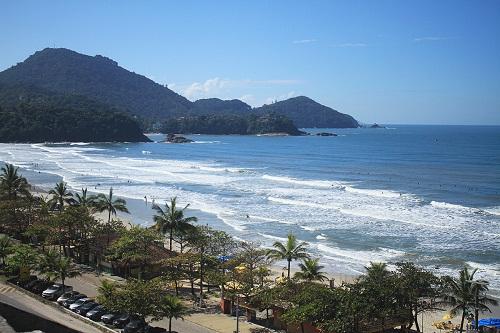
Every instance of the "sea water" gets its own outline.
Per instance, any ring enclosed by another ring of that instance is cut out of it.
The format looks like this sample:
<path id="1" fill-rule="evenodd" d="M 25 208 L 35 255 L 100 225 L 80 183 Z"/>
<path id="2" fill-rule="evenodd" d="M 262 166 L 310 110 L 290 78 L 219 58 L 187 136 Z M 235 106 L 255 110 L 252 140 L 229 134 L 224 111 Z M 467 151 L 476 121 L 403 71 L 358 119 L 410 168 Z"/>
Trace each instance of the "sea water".
<path id="1" fill-rule="evenodd" d="M 192 135 L 193 144 L 162 144 L 163 135 L 152 135 L 153 143 L 0 144 L 0 160 L 20 166 L 31 182 L 48 189 L 61 177 L 74 191 L 86 186 L 92 192 L 107 193 L 112 186 L 116 194 L 128 199 L 134 223 L 145 225 L 152 224 L 151 201 L 161 204 L 176 195 L 181 205 L 191 204 L 189 213 L 199 216 L 201 224 L 207 224 L 226 231 L 240 239 L 258 242 L 263 246 L 270 246 L 277 240 L 284 240 L 290 231 L 306 242 L 312 255 L 319 257 L 330 272 L 340 274 L 360 274 L 370 262 L 387 262 L 390 266 L 399 261 L 409 260 L 426 267 L 439 274 L 453 274 L 465 264 L 479 269 L 478 276 L 490 280 L 493 291 L 500 292 L 500 126 L 414 126 L 392 125 L 382 129 L 340 129 L 325 130 L 337 133 L 338 137 L 305 136 L 301 137 L 231 136 Z M 320 130 L 308 129 L 313 134 Z"/>

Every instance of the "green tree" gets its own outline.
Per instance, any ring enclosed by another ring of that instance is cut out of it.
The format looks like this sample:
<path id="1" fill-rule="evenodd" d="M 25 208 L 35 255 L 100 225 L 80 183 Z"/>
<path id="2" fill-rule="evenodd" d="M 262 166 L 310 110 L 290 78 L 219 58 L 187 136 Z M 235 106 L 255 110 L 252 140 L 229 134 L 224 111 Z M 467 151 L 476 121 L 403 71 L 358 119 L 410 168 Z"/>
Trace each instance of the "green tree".
<path id="1" fill-rule="evenodd" d="M 0 257 L 2 266 L 5 262 L 5 259 L 8 255 L 12 253 L 12 243 L 10 239 L 7 235 L 0 235 Z"/>
<path id="2" fill-rule="evenodd" d="M 184 319 L 184 317 L 187 313 L 187 307 L 183 304 L 179 298 L 169 295 L 167 295 L 162 297 L 157 305 L 155 312 L 154 320 L 160 320 L 166 316 L 169 320 L 169 325 L 168 332 L 171 333 L 172 331 L 172 319 Z"/>
<path id="3" fill-rule="evenodd" d="M 6 264 L 12 272 L 18 272 L 20 276 L 22 272 L 26 272 L 26 275 L 30 275 L 32 271 L 36 268 L 38 264 L 39 256 L 37 252 L 32 248 L 28 245 L 24 244 L 16 244 L 13 248 L 13 252 L 6 260 Z"/>
<path id="4" fill-rule="evenodd" d="M 397 271 L 396 270 L 398 287 L 395 292 L 398 296 L 398 302 L 400 307 L 409 309 L 413 314 L 413 322 L 417 331 L 420 332 L 420 328 L 418 324 L 418 315 L 426 311 L 439 310 L 439 309 L 436 305 L 436 298 L 440 296 L 441 280 L 431 272 L 421 268 L 410 262 L 401 262 L 396 263 Z"/>
<path id="5" fill-rule="evenodd" d="M 82 187 L 81 191 L 81 195 L 80 193 L 75 193 L 75 204 L 79 206 L 84 207 L 90 210 L 95 208 L 96 202 L 96 196 L 90 195 L 88 195 L 87 190 L 87 188 L 83 189 Z"/>
<path id="6" fill-rule="evenodd" d="M 189 204 L 181 209 L 177 209 L 177 198 L 171 198 L 170 203 L 165 203 L 165 209 L 161 208 L 158 204 L 154 204 L 152 208 L 156 211 L 156 213 L 153 218 L 155 223 L 155 228 L 161 233 L 165 235 L 168 231 L 169 235 L 169 250 L 172 251 L 172 246 L 174 231 L 182 232 L 188 229 L 192 228 L 191 222 L 196 222 L 198 218 L 194 217 L 184 217 L 184 212 L 189 206 Z"/>
<path id="7" fill-rule="evenodd" d="M 50 248 L 48 251 L 42 254 L 39 258 L 38 265 L 37 264 L 38 270 L 44 277 L 45 275 L 46 280 L 51 281 L 58 277 L 58 262 L 60 258 L 60 253 Z"/>
<path id="8" fill-rule="evenodd" d="M 64 289 L 66 277 L 67 278 L 72 278 L 81 275 L 80 271 L 77 267 L 71 260 L 72 259 L 62 256 L 60 256 L 57 262 L 56 269 L 56 273 L 62 284 Z"/>
<path id="9" fill-rule="evenodd" d="M 319 258 L 314 259 L 310 259 L 306 258 L 303 262 L 299 264 L 300 271 L 295 273 L 294 277 L 301 280 L 310 281 L 308 282 L 317 281 L 323 281 L 327 278 L 325 274 L 321 271 L 325 266 L 319 265 Z"/>
<path id="10" fill-rule="evenodd" d="M 468 267 L 464 266 L 463 270 L 460 270 L 458 278 L 445 277 L 445 290 L 442 303 L 451 307 L 450 314 L 454 316 L 461 313 L 461 319 L 460 332 L 462 332 L 466 315 L 470 312 L 477 306 L 480 311 L 491 311 L 487 305 L 497 305 L 497 301 L 484 295 L 481 295 L 478 300 L 478 304 L 476 304 L 476 293 L 479 295 L 486 292 L 488 289 L 487 284 L 475 283 L 474 277 L 477 269 L 470 271 Z"/>
<path id="11" fill-rule="evenodd" d="M 119 238 L 113 242 L 109 249 L 109 253 L 108 258 L 113 261 L 117 261 L 123 265 L 130 267 L 131 264 L 138 264 L 140 268 L 140 274 L 142 275 L 146 266 L 151 263 L 154 258 L 153 255 L 153 246 L 158 246 L 157 242 L 160 240 L 160 236 L 155 230 L 147 229 L 137 226 L 133 226 L 131 229 L 123 231 Z"/>
<path id="12" fill-rule="evenodd" d="M 274 249 L 268 250 L 268 256 L 273 259 L 283 260 L 287 260 L 287 276 L 290 280 L 290 266 L 292 260 L 304 259 L 309 257 L 306 250 L 307 243 L 303 242 L 299 243 L 294 235 L 290 233 L 288 235 L 286 243 L 276 242 L 273 245 Z"/>
<path id="13" fill-rule="evenodd" d="M 69 205 L 74 203 L 73 194 L 68 191 L 66 182 L 60 181 L 62 182 L 57 183 L 54 188 L 49 191 L 49 194 L 53 197 L 49 201 L 53 209 L 57 208 L 61 213 L 64 209 L 64 204 Z"/>
<path id="14" fill-rule="evenodd" d="M 108 211 L 108 223 L 110 223 L 112 215 L 116 216 L 117 212 L 118 211 L 122 212 L 129 213 L 129 212 L 126 206 L 126 201 L 120 198 L 116 199 L 113 198 L 113 188 L 110 188 L 109 195 L 107 196 L 103 194 L 98 194 L 96 198 L 96 210 L 100 212 Z"/>
<path id="15" fill-rule="evenodd" d="M 29 185 L 26 179 L 18 174 L 18 167 L 15 167 L 11 164 L 5 164 L 5 166 L 1 168 L 0 183 L 0 198 L 5 199 L 11 200 L 16 198 L 26 196 L 29 194 Z"/>

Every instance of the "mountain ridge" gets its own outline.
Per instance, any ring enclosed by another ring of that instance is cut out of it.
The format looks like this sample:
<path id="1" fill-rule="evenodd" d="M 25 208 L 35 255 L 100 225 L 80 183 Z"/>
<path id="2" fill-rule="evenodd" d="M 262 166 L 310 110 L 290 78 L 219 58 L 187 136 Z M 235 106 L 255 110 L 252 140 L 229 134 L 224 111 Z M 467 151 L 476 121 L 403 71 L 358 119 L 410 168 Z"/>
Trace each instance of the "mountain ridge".
<path id="1" fill-rule="evenodd" d="M 82 95 L 126 112 L 150 124 L 170 118 L 216 114 L 246 115 L 250 113 L 263 114 L 273 113 L 290 118 L 297 127 L 359 127 L 358 122 L 352 117 L 320 104 L 305 96 L 298 97 L 254 108 L 240 100 L 224 100 L 216 98 L 201 99 L 193 102 L 184 97 L 144 76 L 120 67 L 116 61 L 101 55 L 90 56 L 63 48 L 46 48 L 33 54 L 23 61 L 5 70 L 0 73 L 0 83 L 32 85 L 62 94 Z"/>

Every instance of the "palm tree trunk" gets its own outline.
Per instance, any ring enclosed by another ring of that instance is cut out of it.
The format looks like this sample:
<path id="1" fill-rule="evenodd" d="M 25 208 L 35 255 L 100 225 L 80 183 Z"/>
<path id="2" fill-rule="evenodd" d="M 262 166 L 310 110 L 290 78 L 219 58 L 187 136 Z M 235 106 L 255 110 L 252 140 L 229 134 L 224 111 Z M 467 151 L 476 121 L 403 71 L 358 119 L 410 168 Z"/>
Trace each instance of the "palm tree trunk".
<path id="1" fill-rule="evenodd" d="M 171 333 L 171 329 L 172 317 L 169 317 L 169 333 Z"/>
<path id="2" fill-rule="evenodd" d="M 111 217 L 111 210 L 109 210 L 108 213 L 108 225 L 110 223 Z"/>
<path id="3" fill-rule="evenodd" d="M 466 315 L 465 308 L 463 308 L 461 322 L 460 328 L 460 332 L 463 332 L 463 328 L 464 324 L 465 316 Z"/>
<path id="4" fill-rule="evenodd" d="M 173 234 L 173 228 L 170 228 L 169 243 L 169 250 L 172 251 Z"/>
<path id="5" fill-rule="evenodd" d="M 416 305 L 414 310 L 415 312 L 414 317 L 415 327 L 417 332 L 420 332 L 420 330 L 418 322 L 418 316 L 417 307 Z"/>
<path id="6" fill-rule="evenodd" d="M 290 270 L 291 260 L 288 260 L 288 273 L 287 277 L 288 275 L 288 280 L 290 280 Z"/>

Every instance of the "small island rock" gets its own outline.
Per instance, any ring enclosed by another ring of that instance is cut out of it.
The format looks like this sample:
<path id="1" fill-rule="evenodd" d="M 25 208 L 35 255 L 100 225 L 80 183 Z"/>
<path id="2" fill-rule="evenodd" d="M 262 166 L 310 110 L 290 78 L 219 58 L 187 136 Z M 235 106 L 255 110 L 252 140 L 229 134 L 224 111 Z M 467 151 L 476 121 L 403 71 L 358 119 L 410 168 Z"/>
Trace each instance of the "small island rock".
<path id="1" fill-rule="evenodd" d="M 168 134 L 166 138 L 165 142 L 172 143 L 190 143 L 194 141 L 182 136 L 174 134 Z"/>

